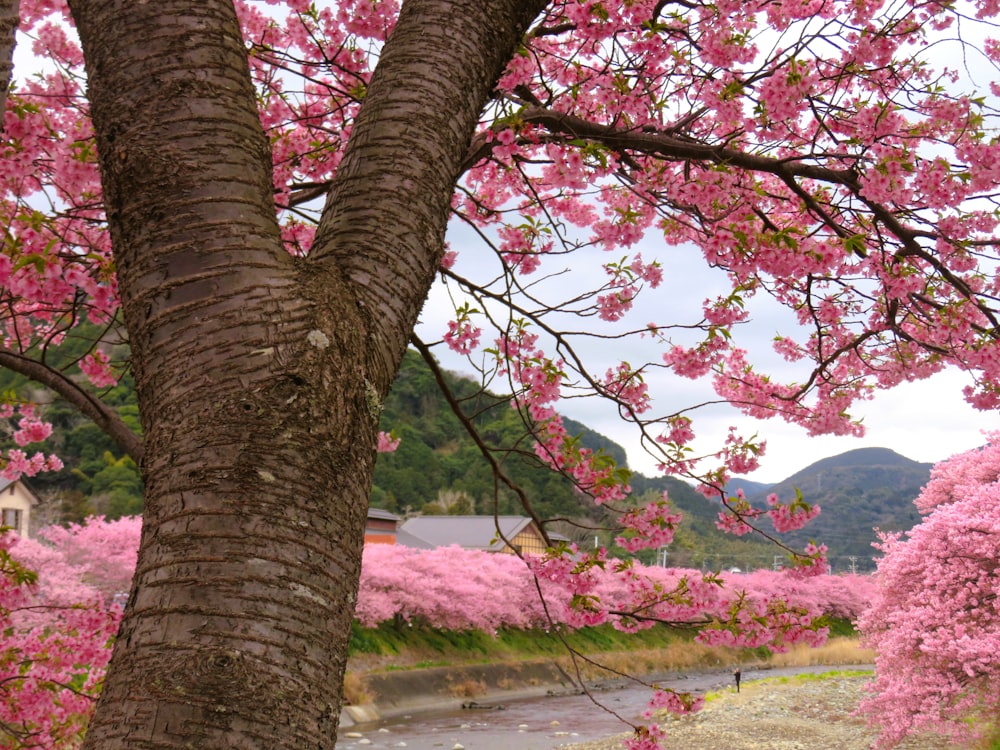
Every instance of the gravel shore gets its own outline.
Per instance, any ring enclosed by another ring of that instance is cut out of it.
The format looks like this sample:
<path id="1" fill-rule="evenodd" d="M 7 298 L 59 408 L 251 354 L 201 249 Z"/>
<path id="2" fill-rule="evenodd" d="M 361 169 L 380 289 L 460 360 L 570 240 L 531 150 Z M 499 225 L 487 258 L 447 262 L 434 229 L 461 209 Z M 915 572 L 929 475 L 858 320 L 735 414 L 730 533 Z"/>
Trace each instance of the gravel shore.
<path id="1" fill-rule="evenodd" d="M 817 680 L 764 681 L 745 683 L 741 693 L 731 690 L 712 700 L 699 714 L 669 721 L 669 736 L 663 746 L 668 750 L 869 750 L 877 734 L 860 718 L 852 715 L 862 695 L 861 687 L 869 678 L 841 676 Z M 938 737 L 929 735 L 909 740 L 899 746 L 899 750 L 962 750 Z M 620 750 L 627 734 L 594 742 L 564 746 L 563 750 Z"/>

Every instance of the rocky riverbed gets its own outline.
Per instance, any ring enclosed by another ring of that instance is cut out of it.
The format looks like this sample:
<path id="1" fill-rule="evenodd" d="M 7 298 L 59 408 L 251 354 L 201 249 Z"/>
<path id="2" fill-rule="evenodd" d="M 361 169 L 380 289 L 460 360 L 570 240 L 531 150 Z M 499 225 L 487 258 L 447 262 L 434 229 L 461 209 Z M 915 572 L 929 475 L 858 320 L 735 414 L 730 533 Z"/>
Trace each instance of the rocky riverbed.
<path id="1" fill-rule="evenodd" d="M 862 719 L 852 715 L 862 695 L 862 686 L 868 678 L 861 676 L 839 676 L 815 680 L 764 681 L 745 683 L 741 693 L 730 690 L 711 700 L 700 713 L 668 722 L 669 737 L 663 746 L 668 750 L 870 750 L 877 734 Z M 908 740 L 898 750 L 963 750 L 938 737 L 929 735 Z M 565 746 L 559 750 L 620 750 L 626 734 L 605 740 Z"/>

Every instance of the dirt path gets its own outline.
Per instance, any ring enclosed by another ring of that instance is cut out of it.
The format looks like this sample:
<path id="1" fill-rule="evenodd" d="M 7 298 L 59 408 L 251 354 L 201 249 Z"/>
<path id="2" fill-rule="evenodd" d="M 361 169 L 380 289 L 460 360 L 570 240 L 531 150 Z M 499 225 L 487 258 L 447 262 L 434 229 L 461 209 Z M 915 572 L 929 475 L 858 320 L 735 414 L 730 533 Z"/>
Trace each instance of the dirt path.
<path id="1" fill-rule="evenodd" d="M 778 682 L 763 681 L 744 684 L 742 692 L 728 691 L 709 703 L 703 711 L 693 716 L 670 721 L 669 738 L 664 744 L 665 750 L 869 750 L 876 736 L 863 720 L 852 715 L 862 695 L 861 688 L 867 677 L 836 677 L 819 680 Z M 907 741 L 899 746 L 899 750 L 961 750 L 933 735 Z M 623 736 L 595 742 L 566 746 L 565 750 L 620 750 Z"/>

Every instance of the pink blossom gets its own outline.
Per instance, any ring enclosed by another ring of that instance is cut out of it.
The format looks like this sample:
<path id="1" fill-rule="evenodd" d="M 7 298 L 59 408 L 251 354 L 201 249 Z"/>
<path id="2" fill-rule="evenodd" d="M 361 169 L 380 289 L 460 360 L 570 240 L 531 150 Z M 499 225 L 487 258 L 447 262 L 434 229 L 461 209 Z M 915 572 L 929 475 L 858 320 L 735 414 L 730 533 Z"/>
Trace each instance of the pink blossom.
<path id="1" fill-rule="evenodd" d="M 22 417 L 18 424 L 19 429 L 13 435 L 14 440 L 20 447 L 35 442 L 41 442 L 50 436 L 52 432 L 52 425 L 38 420 L 34 415 Z"/>
<path id="2" fill-rule="evenodd" d="M 470 354 L 478 344 L 482 331 L 479 327 L 474 327 L 467 319 L 460 321 L 448 321 L 448 331 L 444 336 L 444 340 L 453 351 L 462 354 Z"/>
<path id="3" fill-rule="evenodd" d="M 1000 529 L 997 434 L 990 434 L 986 447 L 955 456 L 937 465 L 917 504 L 925 518 L 906 534 L 883 534 L 879 546 L 882 553 L 875 579 L 878 588 L 872 606 L 861 615 L 859 626 L 868 645 L 876 649 L 876 676 L 871 686 L 872 694 L 860 708 L 880 730 L 879 748 L 891 748 L 913 733 L 928 730 L 951 737 L 955 741 L 968 742 L 977 733 L 978 725 L 965 719 L 970 715 L 995 716 L 1000 709 L 1000 674 L 996 657 L 1000 636 L 996 573 Z"/>
<path id="4" fill-rule="evenodd" d="M 109 364 L 109 358 L 106 353 L 100 350 L 95 350 L 93 353 L 86 356 L 80 361 L 79 365 L 81 370 L 94 385 L 100 388 L 114 386 L 117 382 L 117 378 L 112 371 Z"/>
<path id="5" fill-rule="evenodd" d="M 382 431 L 378 432 L 377 453 L 390 453 L 395 451 L 398 447 L 401 441 L 401 438 L 395 438 L 390 434 Z"/>

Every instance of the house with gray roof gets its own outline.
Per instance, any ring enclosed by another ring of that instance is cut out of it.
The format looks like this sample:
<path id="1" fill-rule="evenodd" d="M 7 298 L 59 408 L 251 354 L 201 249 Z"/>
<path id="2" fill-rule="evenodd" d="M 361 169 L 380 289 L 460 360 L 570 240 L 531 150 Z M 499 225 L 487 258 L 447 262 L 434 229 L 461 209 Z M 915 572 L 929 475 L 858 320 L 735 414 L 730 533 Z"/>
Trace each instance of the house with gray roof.
<path id="1" fill-rule="evenodd" d="M 524 552 L 543 555 L 547 546 L 539 529 L 532 519 L 523 516 L 437 515 L 425 515 L 406 520 L 399 528 L 397 543 L 411 546 L 429 548 L 456 545 L 464 548 L 504 553 Z"/>
<path id="2" fill-rule="evenodd" d="M 401 519 L 391 512 L 375 508 L 369 508 L 367 514 L 364 540 L 365 544 L 398 544 L 398 526 Z"/>

